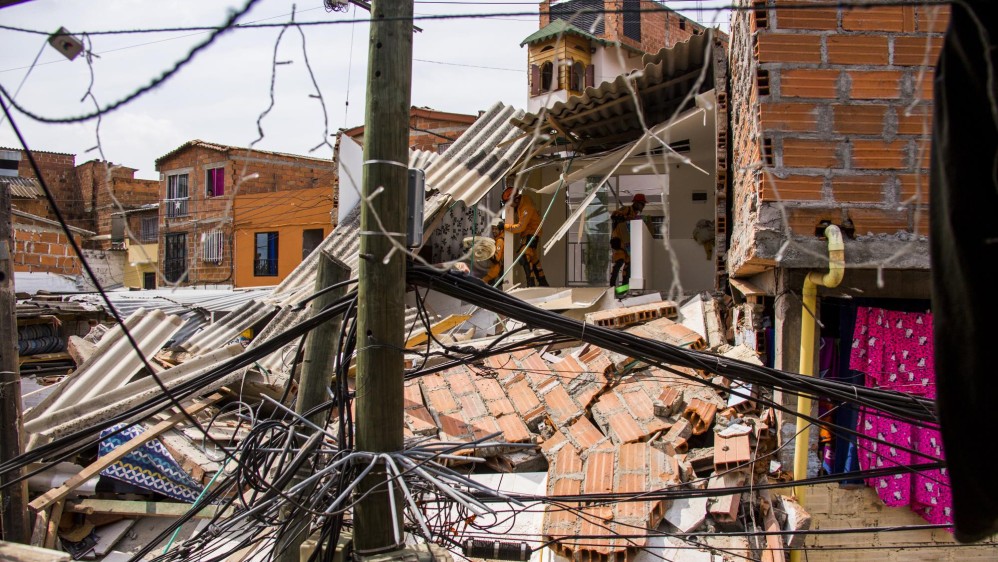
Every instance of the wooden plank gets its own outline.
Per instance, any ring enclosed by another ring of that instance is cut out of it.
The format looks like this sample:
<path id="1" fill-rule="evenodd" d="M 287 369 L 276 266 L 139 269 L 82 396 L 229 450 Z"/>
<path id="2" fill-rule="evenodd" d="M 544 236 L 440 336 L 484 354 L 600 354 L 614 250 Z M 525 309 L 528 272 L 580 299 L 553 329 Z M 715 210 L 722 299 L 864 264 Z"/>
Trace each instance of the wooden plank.
<path id="1" fill-rule="evenodd" d="M 72 560 L 71 556 L 67 553 L 59 551 L 19 544 L 0 541 L 0 561 L 39 562 L 68 562 Z"/>
<path id="2" fill-rule="evenodd" d="M 164 421 L 160 422 L 123 444 L 85 468 L 81 472 L 67 480 L 64 484 L 47 492 L 29 503 L 29 507 L 39 511 L 64 498 L 77 487 L 138 448 L 170 429 L 186 418 L 184 412 L 177 412 Z M 199 402 L 185 408 L 187 414 L 192 415 L 206 408 L 222 397 L 216 393 Z"/>
<path id="3" fill-rule="evenodd" d="M 51 508 L 48 523 L 47 534 L 44 540 L 43 544 L 43 548 L 54 549 L 59 527 L 61 520 L 63 511 L 64 503 L 63 501 L 57 501 Z"/>
<path id="4" fill-rule="evenodd" d="M 438 335 L 459 325 L 470 319 L 471 315 L 450 315 L 439 321 L 433 324 L 430 331 L 433 335 Z M 405 347 L 409 348 L 426 343 L 428 336 L 424 328 L 423 332 L 411 336 L 406 342 Z"/>
<path id="5" fill-rule="evenodd" d="M 67 502 L 65 510 L 72 513 L 116 515 L 127 517 L 151 517 L 174 518 L 180 517 L 189 512 L 193 504 L 165 501 L 144 501 L 93 499 L 83 499 L 85 500 Z M 217 510 L 216 505 L 206 505 L 194 518 L 210 518 L 214 516 Z M 234 509 L 230 508 L 223 512 L 222 517 L 230 516 Z"/>
<path id="6" fill-rule="evenodd" d="M 34 525 L 30 540 L 30 545 L 37 547 L 42 548 L 46 540 L 48 529 L 49 517 L 50 513 L 48 509 L 39 509 L 35 515 L 34 521 Z"/>
<path id="7" fill-rule="evenodd" d="M 72 356 L 66 352 L 59 352 L 55 353 L 48 353 L 25 356 L 19 356 L 19 364 L 21 365 L 52 361 L 73 361 Z"/>

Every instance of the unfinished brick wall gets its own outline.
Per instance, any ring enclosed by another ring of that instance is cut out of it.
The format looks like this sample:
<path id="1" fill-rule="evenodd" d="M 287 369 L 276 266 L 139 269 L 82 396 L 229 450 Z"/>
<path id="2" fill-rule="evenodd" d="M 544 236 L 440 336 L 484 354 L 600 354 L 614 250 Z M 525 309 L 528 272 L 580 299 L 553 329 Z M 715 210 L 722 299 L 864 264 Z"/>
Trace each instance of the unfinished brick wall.
<path id="1" fill-rule="evenodd" d="M 857 8 L 828 6 L 824 1 L 810 9 L 804 0 L 742 0 L 739 5 L 753 9 L 733 13 L 731 38 L 733 123 L 736 171 L 733 185 L 735 222 L 747 228 L 734 233 L 732 260 L 736 268 L 766 253 L 767 235 L 814 236 L 815 226 L 824 218 L 839 225 L 847 216 L 854 222 L 856 235 L 928 235 L 927 198 L 933 69 L 948 20 L 948 8 L 916 6 Z"/>
<path id="2" fill-rule="evenodd" d="M 186 234 L 187 250 L 187 279 L 184 284 L 232 284 L 234 279 L 231 200 L 235 192 L 245 195 L 299 190 L 322 187 L 334 188 L 337 167 L 331 160 L 266 152 L 254 152 L 239 148 L 215 149 L 197 144 L 183 147 L 157 160 L 157 169 L 161 174 L 161 180 L 158 184 L 158 196 L 161 201 L 159 216 L 159 263 L 164 267 L 167 248 L 166 235 L 182 233 Z M 179 172 L 188 173 L 188 189 L 187 216 L 167 217 L 167 176 Z M 222 257 L 221 262 L 204 260 L 202 237 L 220 228 L 223 234 Z M 224 196 L 206 197 L 206 170 L 220 166 L 224 168 Z"/>
<path id="3" fill-rule="evenodd" d="M 65 275 L 78 275 L 82 271 L 79 259 L 76 256 L 66 234 L 55 226 L 15 215 L 13 223 L 14 250 L 13 255 L 15 272 L 44 272 Z M 74 234 L 77 243 L 82 242 L 79 234 Z"/>
<path id="4" fill-rule="evenodd" d="M 411 149 L 441 152 L 463 134 L 477 118 L 477 116 L 420 111 L 416 113 L 415 108 L 410 117 L 409 145 Z"/>
<path id="5" fill-rule="evenodd" d="M 75 155 L 69 154 L 39 151 L 32 151 L 33 156 L 41 171 L 42 178 L 52 194 L 63 215 L 72 225 L 86 228 L 83 212 L 83 199 L 75 170 Z M 18 176 L 26 178 L 37 178 L 26 154 L 22 151 L 22 157 L 18 166 Z M 44 217 L 55 220 L 55 215 L 46 204 Z"/>
<path id="6" fill-rule="evenodd" d="M 147 204 L 156 203 L 159 199 L 159 182 L 155 180 L 134 179 L 136 169 L 97 160 L 93 160 L 77 166 L 76 173 L 83 200 L 83 221 L 87 224 L 86 228 L 93 231 L 99 236 L 112 234 L 112 214 L 124 210 Z M 96 240 L 89 243 L 90 247 L 97 249 L 110 249 L 111 240 Z"/>

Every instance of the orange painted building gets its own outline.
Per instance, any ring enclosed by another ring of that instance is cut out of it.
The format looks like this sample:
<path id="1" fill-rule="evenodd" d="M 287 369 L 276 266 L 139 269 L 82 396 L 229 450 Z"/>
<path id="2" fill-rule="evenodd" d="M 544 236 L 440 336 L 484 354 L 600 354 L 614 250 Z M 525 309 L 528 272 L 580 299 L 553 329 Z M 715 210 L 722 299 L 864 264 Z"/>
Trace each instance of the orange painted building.
<path id="1" fill-rule="evenodd" d="M 332 231 L 333 192 L 328 188 L 312 188 L 285 192 L 238 194 L 233 199 L 234 265 L 234 287 L 244 287 L 277 285 Z"/>

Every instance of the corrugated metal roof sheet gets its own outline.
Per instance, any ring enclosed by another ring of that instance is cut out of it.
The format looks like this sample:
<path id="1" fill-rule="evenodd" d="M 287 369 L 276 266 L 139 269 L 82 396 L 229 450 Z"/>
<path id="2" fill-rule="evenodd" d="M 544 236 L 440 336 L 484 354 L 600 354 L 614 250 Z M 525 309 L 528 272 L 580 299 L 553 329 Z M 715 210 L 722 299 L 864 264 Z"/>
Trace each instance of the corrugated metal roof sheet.
<path id="1" fill-rule="evenodd" d="M 10 191 L 11 197 L 30 198 L 39 198 L 44 197 L 44 193 L 38 180 L 34 178 L 12 177 L 6 177 L 0 176 L 0 185 L 7 185 Z"/>
<path id="2" fill-rule="evenodd" d="M 546 133 L 551 132 L 568 134 L 571 138 L 566 140 L 587 153 L 622 145 L 637 139 L 646 127 L 663 122 L 694 104 L 694 95 L 714 88 L 713 74 L 706 71 L 712 60 L 711 56 L 715 35 L 710 33 L 693 36 L 689 41 L 661 50 L 656 55 L 645 55 L 643 68 L 588 89 L 583 94 L 555 104 L 545 112 L 513 119 L 513 124 L 525 132 L 533 132 L 539 125 Z M 561 131 L 556 132 L 551 124 L 546 121 L 547 116 L 551 117 Z"/>

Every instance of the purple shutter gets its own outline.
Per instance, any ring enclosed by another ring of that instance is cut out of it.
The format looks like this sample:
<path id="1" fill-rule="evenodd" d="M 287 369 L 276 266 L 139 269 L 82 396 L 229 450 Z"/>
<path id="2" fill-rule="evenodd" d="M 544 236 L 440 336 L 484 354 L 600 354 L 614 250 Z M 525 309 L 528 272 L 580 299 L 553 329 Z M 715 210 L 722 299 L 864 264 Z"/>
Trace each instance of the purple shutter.
<path id="1" fill-rule="evenodd" d="M 532 96 L 536 96 L 540 94 L 541 90 L 541 76 L 540 67 L 536 64 L 531 66 L 530 92 Z"/>
<path id="2" fill-rule="evenodd" d="M 586 66 L 585 75 L 585 87 L 595 87 L 594 80 L 595 80 L 594 75 L 594 65 L 590 64 L 591 65 Z"/>

